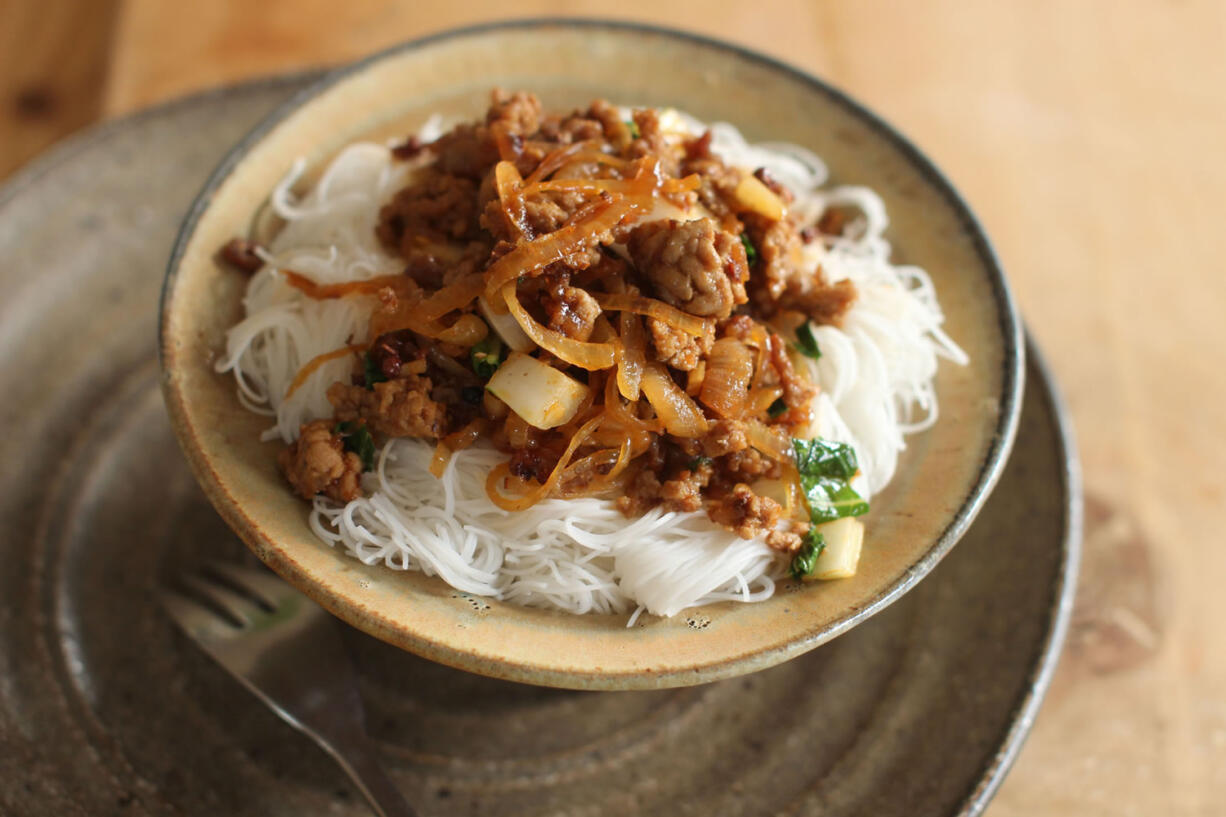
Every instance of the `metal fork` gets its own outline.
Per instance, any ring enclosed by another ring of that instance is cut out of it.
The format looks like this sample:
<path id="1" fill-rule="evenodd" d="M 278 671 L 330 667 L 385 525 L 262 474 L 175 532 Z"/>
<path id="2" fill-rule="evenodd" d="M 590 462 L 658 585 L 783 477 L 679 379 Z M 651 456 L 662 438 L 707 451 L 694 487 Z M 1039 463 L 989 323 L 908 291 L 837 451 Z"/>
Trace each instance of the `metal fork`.
<path id="1" fill-rule="evenodd" d="M 414 817 L 414 812 L 384 772 L 365 727 L 365 716 L 352 665 L 331 615 L 269 572 L 215 562 L 200 573 L 181 577 L 184 588 L 200 600 L 172 590 L 162 591 L 162 604 L 179 626 L 211 656 L 290 725 L 309 736 L 338 762 L 380 817 Z"/>

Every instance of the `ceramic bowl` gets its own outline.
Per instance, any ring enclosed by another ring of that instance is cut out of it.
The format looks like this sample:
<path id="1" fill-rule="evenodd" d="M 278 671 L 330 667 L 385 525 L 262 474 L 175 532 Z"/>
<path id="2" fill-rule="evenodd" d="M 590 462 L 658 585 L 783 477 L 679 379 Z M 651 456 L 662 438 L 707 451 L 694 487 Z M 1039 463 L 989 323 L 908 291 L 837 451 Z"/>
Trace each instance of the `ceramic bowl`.
<path id="1" fill-rule="evenodd" d="M 220 514 L 266 564 L 348 623 L 399 647 L 465 670 L 535 684 L 579 688 L 626 689 L 690 685 L 763 669 L 816 647 L 884 608 L 931 570 L 971 524 L 1002 469 L 1015 433 L 1023 383 L 1023 348 L 1016 310 L 993 252 L 969 209 L 938 170 L 902 136 L 851 99 L 808 74 L 734 46 L 674 31 L 607 22 L 528 21 L 459 30 L 404 44 L 336 72 L 271 115 L 232 151 L 212 176 L 189 213 L 172 255 L 163 295 L 160 338 L 164 393 L 173 426 L 202 487 Z M 363 564 L 317 540 L 307 527 L 307 506 L 288 489 L 274 464 L 278 444 L 258 442 L 266 421 L 239 406 L 233 381 L 212 368 L 228 327 L 238 320 L 244 279 L 216 262 L 216 250 L 231 237 L 248 233 L 270 191 L 298 156 L 317 163 L 347 143 L 370 133 L 420 125 L 432 112 L 454 118 L 480 115 L 494 86 L 536 91 L 550 110 L 584 106 L 596 96 L 632 106 L 677 106 L 707 121 L 730 120 L 752 140 L 782 140 L 810 147 L 828 162 L 834 182 L 868 185 L 885 198 L 896 260 L 922 265 L 931 274 L 947 317 L 946 330 L 972 357 L 968 366 L 942 364 L 936 381 L 942 411 L 935 427 L 910 439 L 894 482 L 874 499 L 858 573 L 852 579 L 803 585 L 785 584 L 771 600 L 755 604 L 720 603 L 664 619 L 648 617 L 627 629 L 625 616 L 582 616 L 525 608 L 455 592 L 440 579 Z"/>

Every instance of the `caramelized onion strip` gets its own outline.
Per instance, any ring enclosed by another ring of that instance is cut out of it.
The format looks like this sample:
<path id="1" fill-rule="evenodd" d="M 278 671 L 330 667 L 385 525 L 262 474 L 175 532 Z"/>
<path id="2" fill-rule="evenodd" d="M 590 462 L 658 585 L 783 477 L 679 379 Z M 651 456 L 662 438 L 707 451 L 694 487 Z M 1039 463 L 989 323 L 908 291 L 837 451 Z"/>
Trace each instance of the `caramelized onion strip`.
<path id="1" fill-rule="evenodd" d="M 390 287 L 399 292 L 403 292 L 407 285 L 414 283 L 403 275 L 381 276 L 365 280 L 328 284 L 320 284 L 303 275 L 288 269 L 280 270 L 289 284 L 311 298 L 317 300 L 334 299 L 356 294 L 377 294 L 382 288 Z"/>
<path id="2" fill-rule="evenodd" d="M 750 445 L 762 453 L 778 462 L 786 464 L 794 462 L 794 452 L 791 439 L 779 426 L 767 426 L 759 421 L 752 419 L 746 421 L 746 438 Z"/>
<path id="3" fill-rule="evenodd" d="M 654 318 L 672 327 L 695 337 L 700 337 L 713 331 L 713 322 L 674 307 L 660 300 L 640 295 L 625 293 L 591 293 L 603 310 L 629 312 Z"/>
<path id="4" fill-rule="evenodd" d="M 482 292 L 484 288 L 483 276 L 479 273 L 474 273 L 458 280 L 451 284 L 440 289 L 414 306 L 412 310 L 426 320 L 435 320 L 452 311 L 469 306 Z"/>
<path id="5" fill-rule="evenodd" d="M 448 326 L 443 325 L 439 320 L 429 320 L 416 313 L 415 308 L 421 304 L 410 301 L 403 303 L 392 312 L 376 312 L 371 319 L 371 337 L 378 337 L 386 333 L 410 330 L 422 336 L 462 346 L 471 347 L 485 338 L 489 331 L 488 325 L 478 316 L 472 313 L 461 314 L 455 322 Z"/>
<path id="6" fill-rule="evenodd" d="M 612 367 L 615 361 L 614 346 L 609 342 L 599 343 L 579 341 L 541 325 L 525 310 L 518 300 L 515 283 L 511 282 L 502 288 L 501 296 L 507 307 L 525 333 L 537 345 L 569 364 L 581 367 L 589 371 L 595 371 Z"/>
<path id="7" fill-rule="evenodd" d="M 435 448 L 429 470 L 431 474 L 437 478 L 441 478 L 449 459 L 454 452 L 470 447 L 485 433 L 488 427 L 488 422 L 483 416 L 475 419 L 459 430 L 439 440 Z"/>
<path id="8" fill-rule="evenodd" d="M 645 367 L 641 387 L 648 401 L 656 412 L 666 430 L 674 436 L 690 438 L 702 436 L 708 429 L 708 424 L 700 408 L 688 395 L 675 384 L 663 365 L 652 360 Z"/>
<path id="9" fill-rule="evenodd" d="M 594 140 L 587 140 L 566 145 L 556 148 L 546 155 L 525 181 L 530 185 L 540 182 L 565 165 L 571 162 L 576 155 L 582 153 L 594 153 L 602 157 L 608 155 L 599 152 L 599 143 Z"/>
<path id="10" fill-rule="evenodd" d="M 758 389 L 750 394 L 747 409 L 749 416 L 757 416 L 767 411 L 771 405 L 782 396 L 784 389 L 780 386 L 771 386 Z"/>
<path id="11" fill-rule="evenodd" d="M 313 358 L 300 368 L 286 391 L 284 399 L 289 399 L 319 367 L 328 362 L 342 357 L 352 353 L 359 354 L 365 351 L 365 347 L 360 345 L 349 345 L 318 355 Z"/>
<path id="12" fill-rule="evenodd" d="M 518 511 L 528 508 L 549 496 L 561 478 L 574 454 L 600 424 L 604 415 L 600 414 L 588 421 L 575 434 L 545 482 L 516 497 L 510 497 L 502 492 L 501 486 L 508 478 L 512 478 L 508 461 L 501 463 L 491 470 L 486 481 L 486 492 L 490 499 L 501 508 L 508 511 Z M 524 484 L 522 480 L 515 479 L 519 484 Z"/>
<path id="13" fill-rule="evenodd" d="M 749 348 L 735 338 L 725 337 L 715 342 L 707 358 L 705 372 L 698 398 L 700 402 L 724 418 L 738 419 L 745 413 L 749 398 L 749 387 L 754 371 L 754 357 Z"/>
<path id="14" fill-rule="evenodd" d="M 529 275 L 582 249 L 586 243 L 617 225 L 636 206 L 631 201 L 610 197 L 594 203 L 586 212 L 563 227 L 537 239 L 517 244 L 510 252 L 500 258 L 485 271 L 485 297 L 491 301 L 504 286 L 524 275 Z"/>
<path id="15" fill-rule="evenodd" d="M 529 184 L 524 189 L 524 194 L 529 195 L 541 192 L 571 192 L 592 194 L 603 193 L 631 195 L 641 192 L 642 186 L 636 183 L 637 179 L 607 179 L 567 178 Z M 652 179 L 652 191 L 664 194 L 673 194 L 697 190 L 701 184 L 696 174 L 682 178 Z"/>
<path id="16" fill-rule="evenodd" d="M 620 336 L 619 354 L 617 364 L 617 385 L 621 395 L 632 402 L 638 400 L 641 392 L 641 381 L 646 362 L 646 336 L 641 323 L 635 315 L 628 311 L 624 311 L 619 315 Z"/>
<path id="17" fill-rule="evenodd" d="M 621 475 L 632 459 L 630 439 L 624 437 L 616 448 L 608 448 L 597 451 L 570 465 L 559 483 L 563 486 L 558 495 L 564 497 L 588 496 L 601 492 L 612 484 Z M 565 487 L 567 478 L 574 474 L 578 474 L 586 469 L 597 470 L 597 475 L 585 484 L 577 488 L 571 489 Z M 599 473 L 601 462 L 606 461 L 612 457 L 613 461 L 607 472 Z"/>
<path id="18" fill-rule="evenodd" d="M 529 233 L 527 225 L 525 209 L 520 191 L 524 180 L 513 162 L 501 161 L 495 167 L 495 187 L 505 217 L 511 228 L 514 239 L 518 241 Z"/>

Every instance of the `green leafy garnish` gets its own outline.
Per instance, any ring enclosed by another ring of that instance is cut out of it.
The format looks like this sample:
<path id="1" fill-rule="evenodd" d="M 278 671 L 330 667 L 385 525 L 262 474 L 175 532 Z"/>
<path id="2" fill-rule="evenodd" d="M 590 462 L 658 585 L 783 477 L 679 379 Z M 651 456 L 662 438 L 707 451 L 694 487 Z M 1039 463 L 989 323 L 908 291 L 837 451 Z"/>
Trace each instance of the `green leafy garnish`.
<path id="1" fill-rule="evenodd" d="M 791 561 L 790 570 L 792 576 L 799 580 L 812 574 L 816 566 L 817 559 L 825 547 L 825 541 L 823 535 L 813 526 L 804 534 L 802 546 L 796 553 Z"/>
<path id="2" fill-rule="evenodd" d="M 852 446 L 821 439 L 807 440 L 793 440 L 801 486 L 809 505 L 811 521 L 814 525 L 849 516 L 858 516 L 868 512 L 869 504 L 847 483 L 858 472 L 858 462 Z"/>
<path id="3" fill-rule="evenodd" d="M 806 321 L 797 328 L 795 333 L 797 341 L 794 347 L 802 354 L 814 360 L 820 359 L 822 354 L 810 323 Z"/>
<path id="4" fill-rule="evenodd" d="M 848 445 L 818 438 L 810 440 L 794 439 L 793 444 L 796 456 L 797 467 L 802 476 L 852 478 L 858 470 L 858 462 L 854 449 Z"/>
<path id="5" fill-rule="evenodd" d="M 625 120 L 625 123 L 630 133 L 632 139 L 637 139 L 641 137 L 641 132 L 637 123 L 632 120 Z"/>
<path id="6" fill-rule="evenodd" d="M 363 355 L 363 367 L 364 385 L 367 390 L 373 390 L 374 384 L 379 382 L 383 382 L 388 380 L 387 376 L 383 373 L 380 367 L 374 360 L 371 354 L 368 352 Z"/>
<path id="7" fill-rule="evenodd" d="M 788 407 L 782 398 L 778 398 L 768 407 L 767 411 L 769 418 L 775 418 L 781 415 L 787 411 Z"/>
<path id="8" fill-rule="evenodd" d="M 815 525 L 849 516 L 859 516 L 868 512 L 869 504 L 852 489 L 846 481 L 825 477 L 810 479 L 802 477 L 801 483 L 810 507 L 810 519 Z"/>
<path id="9" fill-rule="evenodd" d="M 481 341 L 472 347 L 470 351 L 470 359 L 473 370 L 480 378 L 489 379 L 499 367 L 505 355 L 505 348 L 501 341 L 492 331 Z"/>
<path id="10" fill-rule="evenodd" d="M 741 233 L 740 238 L 745 250 L 748 264 L 753 265 L 757 260 L 759 256 L 758 252 L 746 233 Z"/>
<path id="11" fill-rule="evenodd" d="M 340 422 L 334 428 L 334 433 L 341 435 L 345 450 L 357 454 L 363 463 L 363 470 L 368 471 L 373 469 L 376 452 L 376 448 L 373 438 L 365 425 L 349 422 Z"/>

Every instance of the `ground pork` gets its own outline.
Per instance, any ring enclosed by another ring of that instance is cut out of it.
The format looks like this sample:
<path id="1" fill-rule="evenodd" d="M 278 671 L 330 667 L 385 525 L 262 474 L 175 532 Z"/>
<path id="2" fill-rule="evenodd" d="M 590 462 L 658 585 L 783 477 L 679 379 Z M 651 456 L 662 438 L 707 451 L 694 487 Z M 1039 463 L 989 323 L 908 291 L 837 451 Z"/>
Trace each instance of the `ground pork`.
<path id="1" fill-rule="evenodd" d="M 733 530 L 743 538 L 748 539 L 773 530 L 782 516 L 782 507 L 772 499 L 755 494 L 747 484 L 736 484 L 728 494 L 710 504 L 708 508 L 708 515 L 716 523 Z"/>
<path id="2" fill-rule="evenodd" d="M 321 493 L 338 502 L 348 502 L 362 495 L 360 482 L 363 466 L 361 459 L 357 454 L 345 450 L 341 436 L 333 431 L 334 423 L 325 419 L 301 425 L 298 439 L 280 452 L 278 463 L 287 480 L 298 494 L 308 500 Z"/>
<path id="3" fill-rule="evenodd" d="M 477 182 L 471 179 L 451 174 L 427 170 L 422 172 L 417 183 L 407 186 L 396 194 L 390 202 L 381 208 L 376 232 L 381 241 L 390 248 L 408 257 L 421 250 L 423 241 L 445 242 L 450 241 L 481 241 L 483 237 L 478 217 Z"/>
<path id="4" fill-rule="evenodd" d="M 713 458 L 744 450 L 749 447 L 746 434 L 746 424 L 740 421 L 723 419 L 714 423 L 701 441 L 701 449 L 704 456 Z"/>
<path id="5" fill-rule="evenodd" d="M 343 421 L 363 421 L 373 431 L 391 437 L 439 438 L 446 430 L 446 406 L 430 398 L 431 378 L 412 375 L 374 384 L 370 390 L 363 386 L 335 383 L 328 389 L 327 396 L 335 410 L 337 419 Z"/>
<path id="6" fill-rule="evenodd" d="M 544 303 L 546 311 L 549 316 L 549 327 L 572 338 L 587 341 L 591 336 L 596 318 L 601 314 L 601 308 L 594 298 L 584 289 L 570 286 L 560 286 L 546 297 Z"/>
<path id="7" fill-rule="evenodd" d="M 648 318 L 646 322 L 651 336 L 656 359 L 680 371 L 691 371 L 698 365 L 699 361 L 709 353 L 714 342 L 714 334 L 709 331 L 699 336 L 695 336 L 671 326 L 654 318 Z"/>
<path id="8" fill-rule="evenodd" d="M 655 295 L 670 304 L 693 314 L 706 317 L 727 318 L 735 306 L 746 301 L 744 284 L 749 275 L 744 247 L 738 239 L 718 229 L 710 218 L 681 222 L 672 219 L 647 223 L 637 227 L 629 234 L 628 249 L 637 268 Z"/>

